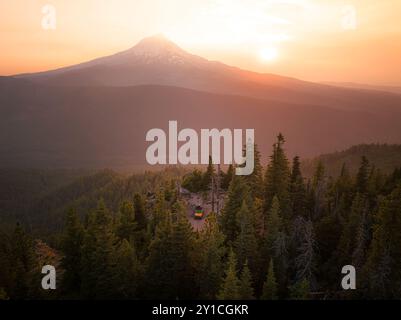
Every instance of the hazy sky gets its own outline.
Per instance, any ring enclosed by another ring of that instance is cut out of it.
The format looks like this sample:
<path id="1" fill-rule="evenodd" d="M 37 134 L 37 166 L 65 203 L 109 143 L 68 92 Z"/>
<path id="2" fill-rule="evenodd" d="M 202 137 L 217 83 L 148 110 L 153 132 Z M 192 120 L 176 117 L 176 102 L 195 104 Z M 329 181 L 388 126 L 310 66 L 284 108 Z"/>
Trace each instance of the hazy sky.
<path id="1" fill-rule="evenodd" d="M 345 81 L 376 84 L 401 85 L 401 0 L 198 0 L 32 0 L 0 0 L 0 75 L 8 75 L 25 72 L 39 71 L 74 64 L 130 48 L 142 38 L 158 33 L 163 33 L 186 50 L 204 57 L 260 72 L 270 72 L 315 81 Z M 43 8 L 48 3 L 56 9 L 56 29 L 43 28 L 44 17 Z"/>

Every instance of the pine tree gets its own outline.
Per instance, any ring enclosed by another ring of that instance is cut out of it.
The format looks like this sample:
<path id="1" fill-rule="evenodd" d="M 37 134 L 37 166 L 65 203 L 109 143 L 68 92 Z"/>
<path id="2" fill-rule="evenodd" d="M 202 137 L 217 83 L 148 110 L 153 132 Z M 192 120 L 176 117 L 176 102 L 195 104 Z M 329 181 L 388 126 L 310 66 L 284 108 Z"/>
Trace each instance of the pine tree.
<path id="1" fill-rule="evenodd" d="M 275 273 L 278 285 L 278 291 L 280 294 L 285 292 L 287 287 L 288 275 L 288 246 L 287 242 L 288 242 L 286 233 L 284 231 L 280 231 L 274 243 L 273 250 L 273 258 L 274 264 L 277 268 Z"/>
<path id="2" fill-rule="evenodd" d="M 176 201 L 177 193 L 177 188 L 175 179 L 170 179 L 168 183 L 165 183 L 164 192 L 164 196 L 166 201 L 170 203 Z"/>
<path id="3" fill-rule="evenodd" d="M 238 216 L 240 227 L 240 232 L 237 239 L 235 243 L 235 247 L 236 255 L 238 258 L 238 265 L 241 266 L 246 262 L 244 261 L 249 261 L 249 265 L 253 273 L 257 272 L 259 264 L 259 255 L 257 241 L 255 234 L 254 223 L 252 218 L 251 213 L 248 208 L 245 201 L 243 201 L 240 211 L 238 212 Z"/>
<path id="4" fill-rule="evenodd" d="M 364 155 L 361 159 L 361 164 L 357 174 L 356 183 L 356 191 L 363 194 L 367 191 L 368 182 L 369 174 L 369 162 L 368 160 Z"/>
<path id="5" fill-rule="evenodd" d="M 366 202 L 366 198 L 362 195 L 358 193 L 355 197 L 352 203 L 352 206 L 346 219 L 344 222 L 343 230 L 336 253 L 337 257 L 337 260 L 341 266 L 343 265 L 350 264 L 350 259 L 353 259 L 354 253 L 358 245 L 356 237 L 358 234 L 358 229 L 361 225 L 363 216 L 366 214 L 367 203 Z M 365 245 L 367 244 L 359 243 L 359 245 Z M 362 241 L 362 238 L 358 239 Z M 364 259 L 361 256 L 360 259 Z"/>
<path id="6" fill-rule="evenodd" d="M 299 156 L 295 156 L 293 159 L 291 174 L 291 178 L 290 179 L 291 183 L 295 183 L 301 176 L 302 179 L 301 166 L 300 160 Z"/>
<path id="7" fill-rule="evenodd" d="M 222 176 L 221 188 L 224 190 L 228 190 L 229 187 L 234 175 L 235 175 L 234 170 L 234 168 L 232 164 L 230 164 L 228 168 L 226 173 Z"/>
<path id="8" fill-rule="evenodd" d="M 358 224 L 356 227 L 355 238 L 355 243 L 352 255 L 352 261 L 353 261 L 352 265 L 359 269 L 363 266 L 366 260 L 367 251 L 370 238 L 370 228 L 368 220 L 368 214 L 365 207 L 360 213 Z"/>
<path id="9" fill-rule="evenodd" d="M 137 255 L 141 259 L 147 255 L 147 251 L 150 239 L 150 228 L 148 228 L 148 220 L 146 212 L 144 200 L 142 196 L 138 192 L 134 196 L 134 203 L 135 221 L 137 225 L 135 247 Z"/>
<path id="10" fill-rule="evenodd" d="M 317 219 L 321 217 L 323 209 L 325 192 L 326 192 L 325 169 L 323 163 L 319 160 L 317 165 L 315 171 L 312 181 L 313 204 L 313 213 L 312 218 Z"/>
<path id="11" fill-rule="evenodd" d="M 13 280 L 13 290 L 10 294 L 11 298 L 19 300 L 32 298 L 32 291 L 33 271 L 35 270 L 36 260 L 32 239 L 27 235 L 21 225 L 17 223 L 12 239 L 13 248 L 12 249 L 12 261 L 14 264 L 14 268 L 15 272 Z"/>
<path id="12" fill-rule="evenodd" d="M 351 205 L 354 196 L 353 191 L 353 185 L 351 177 L 345 163 L 342 166 L 340 175 L 333 185 L 327 190 L 328 204 L 330 210 L 337 218 L 341 219 L 344 215 L 346 211 Z"/>
<path id="13" fill-rule="evenodd" d="M 97 239 L 94 224 L 95 216 L 95 212 L 90 212 L 87 217 L 86 220 L 87 229 L 85 230 L 81 252 L 81 264 L 81 295 L 85 298 L 92 299 L 96 296 L 95 292 L 96 278 L 95 270 L 94 268 L 96 264 L 95 251 L 97 248 Z"/>
<path id="14" fill-rule="evenodd" d="M 314 230 L 312 222 L 309 220 L 305 220 L 299 217 L 300 230 L 298 231 L 299 235 L 298 240 L 297 255 L 295 259 L 296 277 L 297 281 L 301 281 L 302 279 L 306 279 L 309 283 L 314 282 L 314 275 L 316 267 L 316 256 L 317 246 L 315 238 Z"/>
<path id="15" fill-rule="evenodd" d="M 266 225 L 266 236 L 263 251 L 263 262 L 268 264 L 268 261 L 272 260 L 278 271 L 275 275 L 277 280 L 278 285 L 277 289 L 279 292 L 284 291 L 286 287 L 288 264 L 288 253 L 287 236 L 284 230 L 281 215 L 280 205 L 277 197 L 274 197 L 271 210 L 269 212 Z"/>
<path id="16" fill-rule="evenodd" d="M 265 217 L 263 213 L 263 201 L 264 200 L 256 198 L 254 202 L 254 223 L 255 233 L 258 243 L 262 243 L 265 235 Z"/>
<path id="17" fill-rule="evenodd" d="M 169 211 L 165 211 L 165 217 L 157 226 L 155 236 L 151 242 L 149 248 L 149 254 L 146 261 L 146 269 L 145 273 L 146 285 L 146 298 L 152 298 L 157 297 L 161 299 L 175 298 L 170 287 L 172 284 L 171 275 L 173 271 L 174 259 L 171 255 L 172 241 L 172 226 L 171 215 Z"/>
<path id="18" fill-rule="evenodd" d="M 342 268 L 339 263 L 335 254 L 342 232 L 341 220 L 333 213 L 326 215 L 314 225 L 316 237 L 316 267 L 315 265 L 316 278 L 320 280 L 319 286 L 329 289 L 334 289 L 338 288 L 338 274 L 341 272 L 340 267 Z M 300 240 L 294 239 L 295 248 L 297 251 Z M 292 270 L 295 278 L 297 271 L 295 268 Z M 296 250 L 293 256 L 295 260 L 296 257 Z M 295 262 L 293 262 L 289 265 L 295 266 Z M 299 238 L 297 239 L 302 239 L 302 234 Z M 302 228 L 298 229 L 302 232 Z"/>
<path id="19" fill-rule="evenodd" d="M 253 173 L 249 175 L 244 177 L 246 182 L 249 187 L 250 191 L 250 194 L 254 200 L 255 198 L 262 199 L 263 197 L 263 168 L 261 164 L 261 157 L 260 153 L 256 144 L 254 146 L 254 168 Z"/>
<path id="20" fill-rule="evenodd" d="M 84 230 L 75 209 L 70 209 L 67 214 L 66 224 L 61 246 L 63 254 L 62 262 L 62 266 L 64 270 L 62 289 L 66 292 L 73 295 L 73 296 L 78 295 L 81 285 L 81 249 L 83 244 Z"/>
<path id="21" fill-rule="evenodd" d="M 381 201 L 379 209 L 375 218 L 375 223 L 373 227 L 373 238 L 369 254 L 368 262 L 366 267 L 370 276 L 369 283 L 371 296 L 376 298 L 401 299 L 401 232 L 401 184 L 389 195 Z"/>
<path id="22" fill-rule="evenodd" d="M 137 225 L 135 218 L 135 214 L 133 205 L 127 201 L 125 201 L 120 205 L 119 219 L 116 233 L 120 240 L 124 240 L 124 239 L 129 241 L 134 240 L 134 236 L 136 235 Z"/>
<path id="23" fill-rule="evenodd" d="M 273 154 L 271 155 L 269 164 L 265 173 L 265 192 L 264 196 L 265 202 L 264 211 L 266 215 L 272 206 L 273 199 L 275 196 L 278 198 L 284 218 L 288 215 L 290 210 L 289 205 L 290 170 L 288 161 L 283 148 L 285 141 L 283 135 L 279 134 L 277 138 L 277 142 L 273 145 Z"/>
<path id="24" fill-rule="evenodd" d="M 290 289 L 290 299 L 293 300 L 308 300 L 309 298 L 310 287 L 309 282 L 305 277 L 304 279 L 300 280 L 293 285 Z"/>
<path id="25" fill-rule="evenodd" d="M 206 191 L 211 189 L 212 187 L 212 180 L 214 179 L 215 175 L 215 171 L 214 166 L 212 162 L 212 158 L 213 157 L 209 156 L 209 161 L 207 169 L 203 177 L 203 190 Z"/>
<path id="26" fill-rule="evenodd" d="M 217 295 L 221 284 L 221 280 L 224 274 L 223 258 L 225 253 L 224 240 L 224 235 L 220 232 L 215 213 L 212 212 L 207 216 L 204 228 L 201 233 L 199 244 L 201 252 L 201 260 L 199 270 L 207 270 L 207 272 L 197 272 L 199 287 L 200 285 L 200 296 L 205 299 L 214 299 Z"/>
<path id="27" fill-rule="evenodd" d="M 290 182 L 290 192 L 292 217 L 301 216 L 306 216 L 306 189 L 303 177 L 301 172 L 300 165 L 299 157 L 297 155 L 293 160 L 291 175 Z"/>
<path id="28" fill-rule="evenodd" d="M 219 222 L 221 226 L 221 229 L 225 236 L 228 244 L 233 244 L 235 241 L 240 231 L 238 215 L 242 205 L 242 203 L 245 199 L 248 208 L 251 203 L 248 186 L 244 183 L 243 179 L 239 176 L 234 176 L 229 188 L 226 202 L 224 207 L 219 218 Z"/>
<path id="29" fill-rule="evenodd" d="M 227 270 L 224 277 L 222 281 L 222 286 L 220 290 L 219 294 L 217 298 L 220 300 L 236 300 L 240 299 L 240 290 L 239 286 L 240 284 L 239 280 L 237 276 L 237 272 L 236 267 L 237 263 L 234 252 L 231 250 L 229 254 L 228 261 Z"/>
<path id="30" fill-rule="evenodd" d="M 278 299 L 277 292 L 277 284 L 275 276 L 274 269 L 273 260 L 270 260 L 269 267 L 266 280 L 265 281 L 263 285 L 263 292 L 261 298 L 263 300 L 274 300 Z"/>
<path id="31" fill-rule="evenodd" d="M 241 274 L 240 279 L 239 295 L 240 299 L 245 300 L 251 300 L 255 298 L 254 295 L 254 291 L 252 285 L 252 280 L 251 273 L 249 269 L 247 261 L 245 261 L 244 265 L 243 265 Z"/>
<path id="32" fill-rule="evenodd" d="M 266 249 L 268 252 L 268 256 L 272 256 L 274 248 L 274 244 L 279 235 L 282 228 L 282 222 L 281 213 L 279 199 L 275 196 L 273 199 L 271 208 L 267 216 L 266 223 Z"/>
<path id="33" fill-rule="evenodd" d="M 313 178 L 313 188 L 315 189 L 319 188 L 319 185 L 324 181 L 325 175 L 325 169 L 322 161 L 320 160 L 319 160 L 315 169 L 314 175 Z"/>
<path id="34" fill-rule="evenodd" d="M 166 202 L 164 189 L 159 189 L 156 196 L 156 201 L 154 205 L 153 212 L 150 222 L 150 229 L 152 236 L 155 233 L 157 226 L 158 223 L 164 220 L 164 216 L 166 212 L 168 207 L 168 203 Z"/>
<path id="35" fill-rule="evenodd" d="M 134 196 L 134 205 L 135 219 L 138 225 L 138 230 L 146 229 L 147 221 L 147 220 L 144 201 L 142 197 L 138 192 Z"/>
<path id="36" fill-rule="evenodd" d="M 7 292 L 11 292 L 13 284 L 15 283 L 13 275 L 14 275 L 14 264 L 12 252 L 13 252 L 13 248 L 12 241 L 11 237 L 7 234 L 0 231 L 0 271 L 1 269 L 0 276 L 0 300 L 5 300 L 9 298 L 9 296 Z"/>
<path id="37" fill-rule="evenodd" d="M 377 194 L 382 193 L 383 188 L 385 184 L 385 179 L 380 169 L 376 168 L 372 165 L 371 168 L 367 184 L 366 192 L 368 196 L 369 204 L 370 202 L 371 207 L 376 206 L 377 206 L 378 201 L 377 200 Z"/>
<path id="38" fill-rule="evenodd" d="M 196 193 L 203 191 L 204 191 L 203 180 L 204 175 L 200 170 L 196 169 L 194 171 L 184 176 L 181 186 L 191 192 Z"/>
<path id="39" fill-rule="evenodd" d="M 8 300 L 9 298 L 4 288 L 0 288 L 0 301 Z"/>
<path id="40" fill-rule="evenodd" d="M 116 238 L 113 229 L 113 221 L 111 213 L 106 207 L 102 199 L 98 205 L 96 211 L 91 214 L 88 220 L 88 228 L 84 238 L 82 250 L 82 291 L 85 298 L 94 298 L 103 299 L 113 297 L 115 290 L 115 277 L 114 270 L 116 262 L 115 257 L 115 250 Z"/>
<path id="41" fill-rule="evenodd" d="M 137 297 L 138 282 L 140 273 L 140 267 L 138 259 L 137 259 L 134 246 L 129 243 L 127 239 L 123 239 L 116 251 L 116 255 L 115 278 L 115 288 L 116 294 L 115 298 L 128 299 L 132 299 Z"/>
<path id="42" fill-rule="evenodd" d="M 146 265 L 146 278 L 148 282 L 147 296 L 151 297 L 158 297 L 162 299 L 190 298 L 194 297 L 195 291 L 193 284 L 195 280 L 194 263 L 193 255 L 196 254 L 194 249 L 195 245 L 193 230 L 186 216 L 183 206 L 177 201 L 173 207 L 174 213 L 174 220 L 169 210 L 164 213 L 165 218 L 157 226 L 155 237 L 150 245 L 149 254 Z"/>
<path id="43" fill-rule="evenodd" d="M 183 298 L 187 298 L 194 297 L 194 289 L 192 284 L 195 280 L 194 277 L 193 262 L 194 246 L 195 248 L 193 229 L 185 215 L 185 211 L 182 206 L 180 211 L 177 213 L 178 217 L 176 223 L 173 224 L 171 239 L 170 255 L 173 260 L 171 277 L 172 281 L 171 287 L 174 297 Z"/>

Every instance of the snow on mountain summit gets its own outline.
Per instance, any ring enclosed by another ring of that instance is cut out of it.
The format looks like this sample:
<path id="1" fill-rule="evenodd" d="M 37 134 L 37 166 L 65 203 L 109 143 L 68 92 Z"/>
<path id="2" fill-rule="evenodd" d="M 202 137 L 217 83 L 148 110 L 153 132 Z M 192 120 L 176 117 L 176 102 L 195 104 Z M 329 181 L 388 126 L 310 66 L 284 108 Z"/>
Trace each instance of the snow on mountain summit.
<path id="1" fill-rule="evenodd" d="M 117 63 L 135 63 L 152 64 L 158 62 L 168 64 L 184 64 L 184 63 L 194 59 L 195 57 L 182 49 L 163 35 L 157 35 L 145 38 L 138 43 L 132 48 L 111 57 L 113 58 L 108 62 Z M 196 56 L 197 60 L 200 58 Z"/>
<path id="2" fill-rule="evenodd" d="M 187 55 L 187 53 L 182 49 L 163 35 L 157 35 L 149 37 L 143 39 L 133 47 L 127 51 L 138 55 L 152 55 L 156 56 L 168 54 L 183 55 Z"/>

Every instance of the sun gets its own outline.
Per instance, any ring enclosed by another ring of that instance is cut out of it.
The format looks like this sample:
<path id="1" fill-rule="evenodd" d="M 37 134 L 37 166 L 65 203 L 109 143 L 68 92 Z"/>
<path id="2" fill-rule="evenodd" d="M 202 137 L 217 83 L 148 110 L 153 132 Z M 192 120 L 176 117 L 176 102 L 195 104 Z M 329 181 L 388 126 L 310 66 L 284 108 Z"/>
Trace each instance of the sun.
<path id="1" fill-rule="evenodd" d="M 273 47 L 264 47 L 266 48 L 262 48 L 259 52 L 259 55 L 262 61 L 269 62 L 275 61 L 278 58 L 279 54 L 277 48 Z"/>

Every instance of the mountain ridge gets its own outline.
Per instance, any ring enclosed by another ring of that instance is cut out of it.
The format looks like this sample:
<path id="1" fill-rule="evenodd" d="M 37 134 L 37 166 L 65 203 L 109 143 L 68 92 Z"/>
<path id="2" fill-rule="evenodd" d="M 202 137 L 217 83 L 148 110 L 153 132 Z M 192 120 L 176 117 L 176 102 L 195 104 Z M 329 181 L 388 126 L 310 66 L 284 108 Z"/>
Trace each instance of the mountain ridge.
<path id="1" fill-rule="evenodd" d="M 37 167 L 126 167 L 145 164 L 146 132 L 152 128 L 165 128 L 169 120 L 178 120 L 179 126 L 198 130 L 204 128 L 253 128 L 263 156 L 268 156 L 277 133 L 281 132 L 288 138 L 286 146 L 292 155 L 308 157 L 362 143 L 401 143 L 401 96 L 389 93 L 341 88 L 273 75 L 259 74 L 198 57 L 184 51 L 166 39 L 150 38 L 123 52 L 64 69 L 28 76 L 0 77 L 0 166 Z"/>
<path id="2" fill-rule="evenodd" d="M 333 107 L 345 110 L 367 110 L 381 113 L 383 108 L 388 112 L 401 112 L 401 97 L 387 93 L 372 91 L 363 92 L 359 90 L 320 84 L 272 74 L 252 72 L 218 62 L 208 60 L 185 51 L 167 39 L 158 36 L 144 39 L 129 49 L 113 55 L 99 58 L 76 65 L 40 73 L 17 75 L 13 77 L 29 80 L 39 84 L 54 86 L 121 86 L 154 85 L 173 86 L 214 93 L 231 94 L 287 102 L 297 105 L 307 103 L 317 105 Z"/>
<path id="3" fill-rule="evenodd" d="M 55 87 L 32 84 L 27 87 L 23 81 L 20 86 L 12 86 L 7 89 L 0 85 L 0 147 L 2 151 L 0 158 L 0 167 L 105 168 L 128 167 L 146 164 L 145 157 L 147 144 L 145 140 L 146 132 L 152 128 L 161 128 L 167 130 L 168 120 L 177 120 L 180 128 L 191 128 L 198 130 L 205 128 L 255 128 L 256 140 L 264 157 L 269 154 L 276 135 L 281 132 L 287 137 L 286 147 L 290 155 L 311 156 L 360 143 L 382 142 L 399 143 L 401 134 L 398 118 L 388 115 L 377 115 L 361 111 L 345 111 L 316 105 L 304 104 L 295 105 L 290 103 L 248 97 L 197 91 L 189 89 L 156 85 L 147 85 L 131 87 Z"/>
<path id="4" fill-rule="evenodd" d="M 360 167 L 362 156 L 366 157 L 371 166 L 385 174 L 391 174 L 395 168 L 401 168 L 401 144 L 387 144 L 374 143 L 370 144 L 364 144 L 354 145 L 349 148 L 339 151 L 322 154 L 310 159 L 302 159 L 302 169 L 306 177 L 312 177 L 319 161 L 321 161 L 325 168 L 325 175 L 335 177 L 340 175 L 343 166 L 344 164 L 350 174 L 355 175 Z"/>

